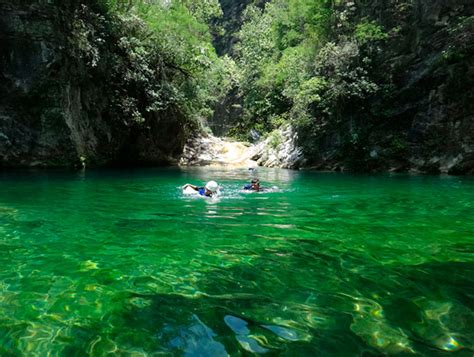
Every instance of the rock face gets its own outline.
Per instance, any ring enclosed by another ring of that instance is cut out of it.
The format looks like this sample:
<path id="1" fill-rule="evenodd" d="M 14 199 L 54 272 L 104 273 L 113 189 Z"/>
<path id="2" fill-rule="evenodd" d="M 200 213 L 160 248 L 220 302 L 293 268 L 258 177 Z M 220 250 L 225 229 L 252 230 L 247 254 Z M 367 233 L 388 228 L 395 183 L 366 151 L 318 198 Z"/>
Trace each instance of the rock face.
<path id="1" fill-rule="evenodd" d="M 259 166 L 284 168 L 291 169 L 297 169 L 304 166 L 305 162 L 302 148 L 298 144 L 298 134 L 289 124 L 271 133 L 269 137 L 257 144 L 253 149 L 252 159 L 256 161 Z"/>
<path id="2" fill-rule="evenodd" d="M 252 4 L 259 7 L 263 8 L 265 4 L 268 0 L 241 0 L 237 1 L 233 0 L 219 0 L 219 2 L 223 12 L 222 18 L 216 19 L 215 25 L 221 26 L 224 33 L 214 36 L 214 45 L 218 54 L 222 55 L 226 54 L 230 55 L 234 55 L 234 46 L 238 41 L 236 35 L 240 29 L 243 21 L 242 19 L 244 12 L 248 5 Z"/>
<path id="3" fill-rule="evenodd" d="M 21 2 L 0 0 L 0 167 L 62 167 L 88 164 L 92 165 L 163 164 L 173 161 L 180 154 L 185 140 L 179 112 L 171 110 L 165 113 L 156 114 L 151 124 L 145 127 L 126 125 L 112 115 L 109 110 L 112 93 L 105 77 L 99 77 L 101 68 L 91 69 L 83 58 L 74 57 L 70 52 L 71 20 L 78 5 L 73 1 L 64 1 L 57 5 L 53 2 L 33 1 Z"/>
<path id="4" fill-rule="evenodd" d="M 179 164 L 183 166 L 215 166 L 238 167 L 244 167 L 248 168 L 257 166 L 257 164 L 252 158 L 254 155 L 254 147 L 251 145 L 233 141 L 229 141 L 210 135 L 198 135 L 189 139 L 184 147 L 183 154 L 180 160 Z"/>
<path id="5" fill-rule="evenodd" d="M 302 148 L 298 146 L 298 135 L 292 126 L 288 125 L 273 132 L 265 139 L 254 145 L 240 142 L 230 141 L 210 135 L 205 136 L 201 135 L 196 136 L 188 140 L 186 144 L 180 161 L 180 165 L 187 166 L 219 166 L 252 168 L 258 166 L 277 168 L 297 169 L 304 166 L 305 162 Z"/>
<path id="6" fill-rule="evenodd" d="M 390 65 L 394 67 L 399 75 L 395 80 L 399 89 L 388 120 L 392 122 L 404 122 L 406 133 L 408 164 L 409 168 L 426 172 L 461 173 L 474 173 L 474 9 L 473 1 L 457 0 L 450 1 L 438 0 L 413 1 L 406 30 L 412 34 L 405 40 L 399 39 L 390 53 Z M 390 13 L 385 13 L 384 19 L 386 26 L 390 26 Z"/>
<path id="7" fill-rule="evenodd" d="M 223 99 L 216 104 L 212 118 L 207 122 L 212 131 L 214 135 L 220 136 L 224 136 L 228 134 L 230 130 L 237 125 L 242 116 L 242 99 L 237 88 L 233 88 Z"/>
<path id="8" fill-rule="evenodd" d="M 316 168 L 339 170 L 351 169 L 368 170 L 418 171 L 431 173 L 474 174 L 474 2 L 466 0 L 401 0 L 397 1 L 371 0 L 350 2 L 357 8 L 357 16 L 361 19 L 367 18 L 376 19 L 392 36 L 382 47 L 382 52 L 378 57 L 375 69 L 381 78 L 392 76 L 393 93 L 388 102 L 374 102 L 367 112 L 375 109 L 382 113 L 380 121 L 369 123 L 366 116 L 352 116 L 349 111 L 345 122 L 329 130 L 312 144 L 318 153 L 311 157 L 310 165 Z M 363 144 L 358 147 L 358 152 L 351 151 L 347 134 L 355 124 L 367 132 Z"/>

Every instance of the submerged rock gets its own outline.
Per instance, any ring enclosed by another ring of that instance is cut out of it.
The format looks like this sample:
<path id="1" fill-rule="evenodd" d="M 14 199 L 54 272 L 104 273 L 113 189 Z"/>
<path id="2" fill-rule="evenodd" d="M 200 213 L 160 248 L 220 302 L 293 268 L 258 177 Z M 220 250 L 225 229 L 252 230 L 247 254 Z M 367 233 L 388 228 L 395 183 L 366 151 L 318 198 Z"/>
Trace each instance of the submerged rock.
<path id="1" fill-rule="evenodd" d="M 250 331 L 247 326 L 248 324 L 246 321 L 231 315 L 227 315 L 224 317 L 224 321 L 229 328 L 235 333 L 239 335 L 246 335 L 250 333 Z"/>
<path id="2" fill-rule="evenodd" d="M 184 356 L 229 356 L 223 344 L 214 340 L 216 333 L 199 319 L 197 315 L 193 315 L 191 325 L 182 328 L 179 332 L 179 336 L 170 341 L 170 346 L 179 350 L 182 351 Z"/>

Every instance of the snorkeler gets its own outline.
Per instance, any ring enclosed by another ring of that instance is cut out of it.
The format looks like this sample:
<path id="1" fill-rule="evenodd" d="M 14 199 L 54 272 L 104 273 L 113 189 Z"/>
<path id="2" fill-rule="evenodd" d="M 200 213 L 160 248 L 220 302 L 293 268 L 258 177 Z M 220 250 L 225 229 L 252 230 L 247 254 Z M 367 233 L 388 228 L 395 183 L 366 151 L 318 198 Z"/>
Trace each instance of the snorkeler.
<path id="1" fill-rule="evenodd" d="M 198 194 L 202 196 L 211 197 L 217 195 L 219 187 L 216 181 L 210 181 L 203 187 L 201 187 L 190 184 L 186 184 L 182 187 L 183 191 L 183 193 L 194 193 Z"/>
<path id="2" fill-rule="evenodd" d="M 260 182 L 258 178 L 253 178 L 250 184 L 246 184 L 243 189 L 245 190 L 249 190 L 258 192 L 262 190 L 262 189 L 260 186 Z"/>

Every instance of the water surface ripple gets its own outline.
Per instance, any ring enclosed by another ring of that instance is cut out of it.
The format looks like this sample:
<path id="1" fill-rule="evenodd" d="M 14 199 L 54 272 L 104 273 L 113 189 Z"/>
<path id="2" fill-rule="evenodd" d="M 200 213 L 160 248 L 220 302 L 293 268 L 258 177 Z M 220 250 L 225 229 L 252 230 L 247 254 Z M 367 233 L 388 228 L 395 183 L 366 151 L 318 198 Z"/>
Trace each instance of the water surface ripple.
<path id="1" fill-rule="evenodd" d="M 4 173 L 0 175 L 0 356 L 101 356 L 109 353 L 126 356 L 182 355 L 191 356 L 216 356 L 257 354 L 299 356 L 376 356 L 381 355 L 472 356 L 474 352 L 474 180 L 468 178 L 397 175 L 352 175 L 259 169 L 260 180 L 268 187 L 277 186 L 271 193 L 248 194 L 239 190 L 252 177 L 247 170 L 190 168 L 119 171 Z M 213 178 L 223 186 L 221 198 L 212 200 L 183 196 L 179 187 L 186 182 L 201 183 Z"/>

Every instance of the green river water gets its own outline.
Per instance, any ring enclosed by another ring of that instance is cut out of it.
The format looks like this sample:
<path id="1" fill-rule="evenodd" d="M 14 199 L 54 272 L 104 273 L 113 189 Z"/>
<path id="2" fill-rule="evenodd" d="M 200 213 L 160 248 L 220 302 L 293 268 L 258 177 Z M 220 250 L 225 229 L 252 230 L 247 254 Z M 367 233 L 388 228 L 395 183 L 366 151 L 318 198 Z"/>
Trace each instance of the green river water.
<path id="1" fill-rule="evenodd" d="M 265 186 L 279 186 L 272 192 L 247 194 L 239 190 L 251 177 L 248 170 L 185 168 L 116 171 L 0 173 L 0 356 L 160 356 L 165 355 L 212 356 L 264 354 L 294 356 L 376 356 L 381 355 L 472 356 L 474 352 L 474 184 L 473 178 L 396 175 L 354 175 L 259 169 L 258 175 Z M 189 182 L 199 184 L 214 178 L 223 188 L 218 200 L 182 196 L 179 186 Z"/>

